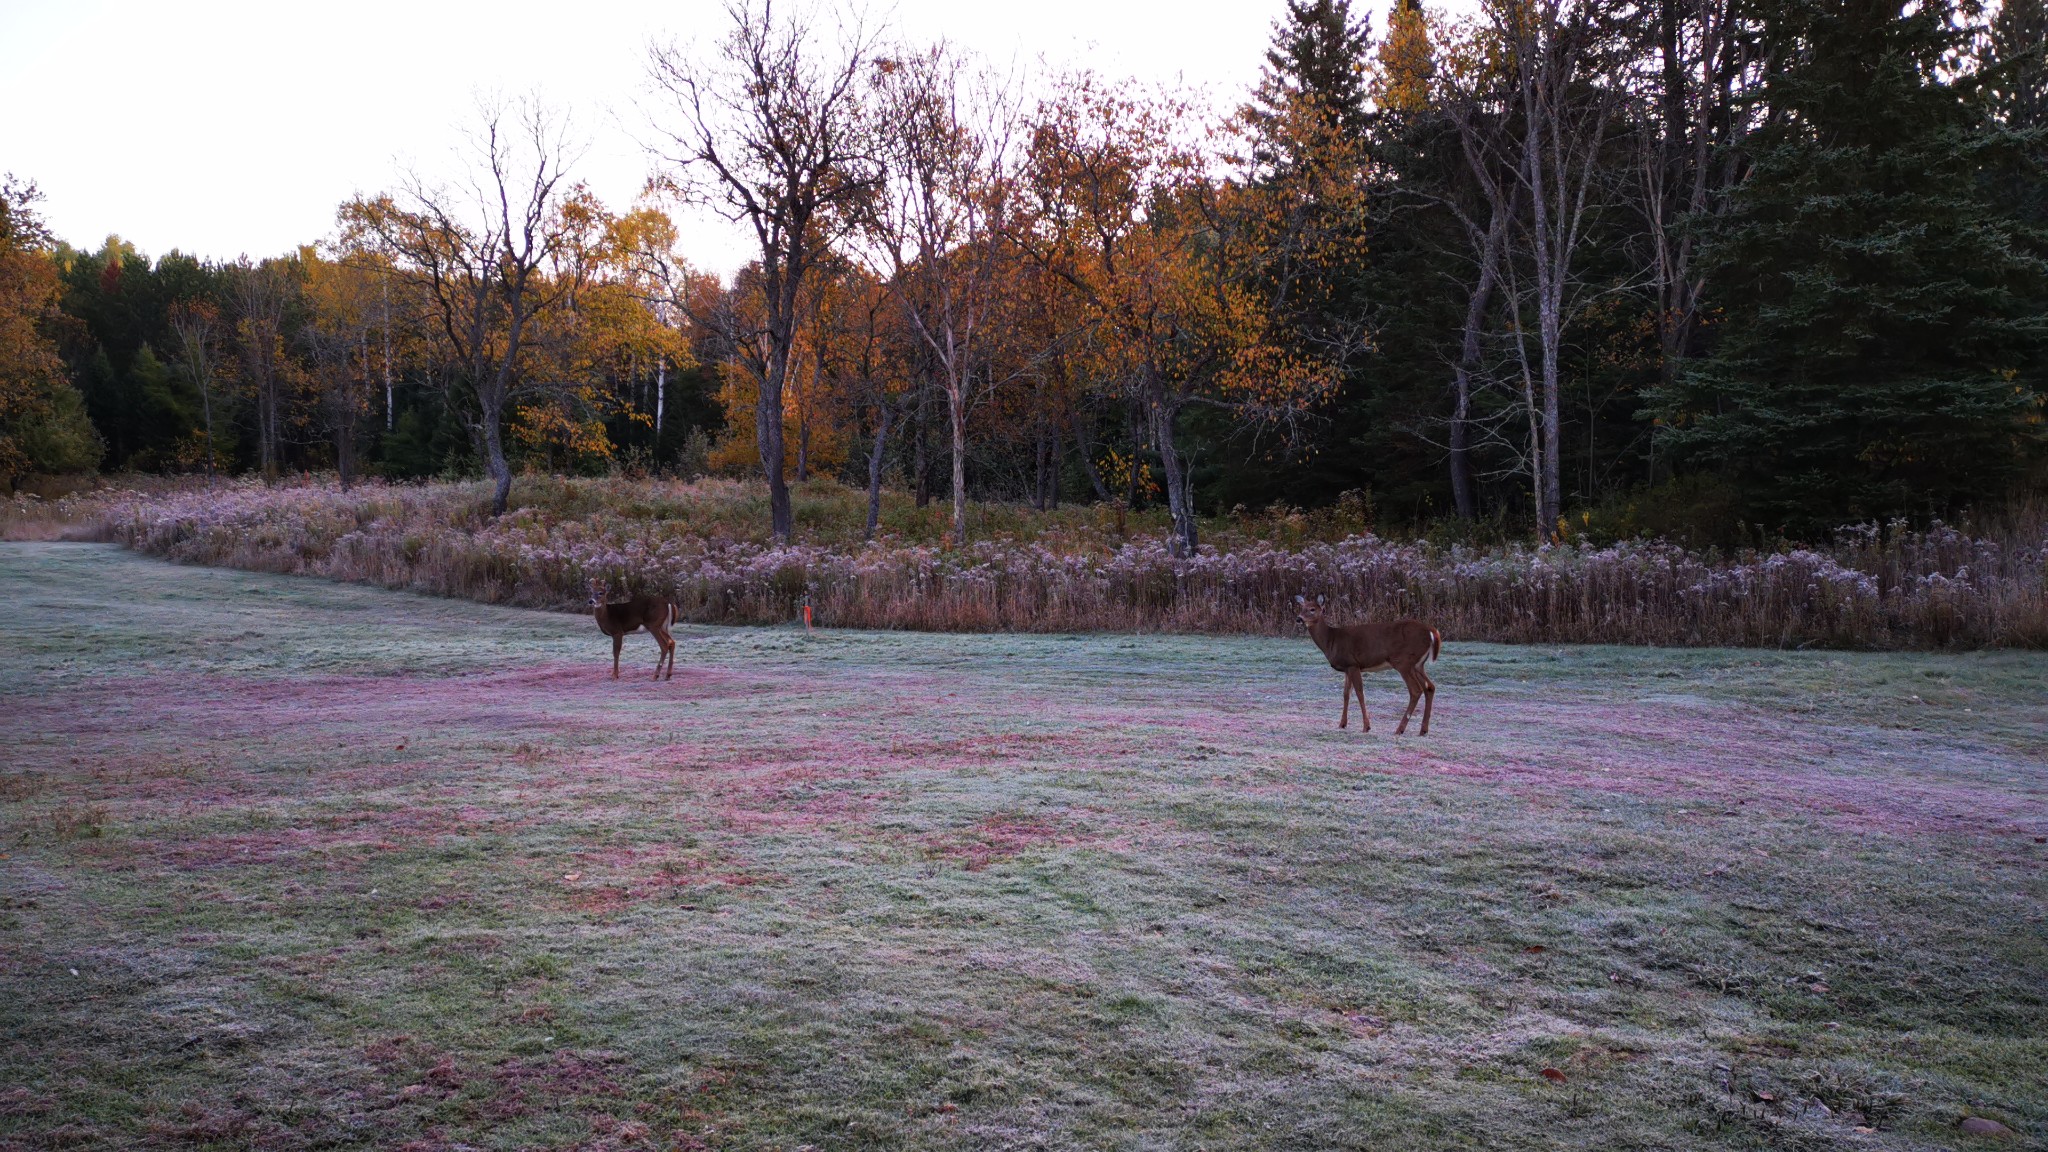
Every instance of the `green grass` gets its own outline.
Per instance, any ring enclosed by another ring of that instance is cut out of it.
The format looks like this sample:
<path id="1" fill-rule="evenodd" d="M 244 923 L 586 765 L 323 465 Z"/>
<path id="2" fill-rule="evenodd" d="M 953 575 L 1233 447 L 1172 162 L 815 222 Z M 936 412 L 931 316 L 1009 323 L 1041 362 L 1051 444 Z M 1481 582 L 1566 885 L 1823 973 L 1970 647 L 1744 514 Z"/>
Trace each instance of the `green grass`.
<path id="1" fill-rule="evenodd" d="M 2047 657 L 1446 645 L 1432 735 L 1393 737 L 1396 681 L 1368 677 L 1373 732 L 1336 731 L 1339 684 L 1305 639 L 945 634 L 686 628 L 675 681 L 608 680 L 608 645 L 586 619 L 227 570 L 178 568 L 98 545 L 0 544 L 0 1147 L 1171 1148 L 1912 1148 L 1973 1146 L 1957 1119 L 1990 1115 L 2036 1143 L 2048 1130 Z M 644 677 L 654 645 L 634 637 L 628 666 Z"/>

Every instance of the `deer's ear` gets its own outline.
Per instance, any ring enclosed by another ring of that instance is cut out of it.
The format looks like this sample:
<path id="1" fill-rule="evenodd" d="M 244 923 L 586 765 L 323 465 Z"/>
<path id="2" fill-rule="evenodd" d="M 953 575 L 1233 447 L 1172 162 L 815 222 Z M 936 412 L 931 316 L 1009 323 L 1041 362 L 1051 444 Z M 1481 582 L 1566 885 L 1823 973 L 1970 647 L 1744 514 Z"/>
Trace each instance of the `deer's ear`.
<path id="1" fill-rule="evenodd" d="M 1298 594 L 1295 598 L 1297 604 L 1306 606 L 1306 596 Z"/>
<path id="2" fill-rule="evenodd" d="M 1325 605 L 1327 600 L 1327 597 L 1323 595 L 1319 595 L 1317 601 L 1318 607 Z"/>

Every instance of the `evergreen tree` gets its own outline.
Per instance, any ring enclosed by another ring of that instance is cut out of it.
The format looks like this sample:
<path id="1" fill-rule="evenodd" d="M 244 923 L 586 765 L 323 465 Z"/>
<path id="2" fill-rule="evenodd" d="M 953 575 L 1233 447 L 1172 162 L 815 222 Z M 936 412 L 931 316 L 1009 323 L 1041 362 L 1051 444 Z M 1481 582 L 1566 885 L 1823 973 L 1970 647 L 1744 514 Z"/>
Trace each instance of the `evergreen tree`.
<path id="1" fill-rule="evenodd" d="M 2010 126 L 2021 129 L 2048 129 L 2048 0 L 2003 0 L 1990 25 L 1986 53 L 1989 73 L 1988 96 L 1993 110 Z"/>
<path id="2" fill-rule="evenodd" d="M 151 261 L 120 237 L 109 237 L 98 253 L 81 252 L 60 245 L 56 254 L 64 279 L 63 310 L 74 319 L 62 340 L 65 356 L 96 428 L 106 440 L 108 462 L 112 467 L 139 470 L 162 470 L 176 465 L 182 448 L 195 430 L 199 398 L 195 390 L 175 377 L 157 350 L 173 346 L 168 319 L 168 302 Z"/>
<path id="3" fill-rule="evenodd" d="M 1368 122 L 1366 63 L 1370 37 L 1366 18 L 1352 16 L 1349 0 L 1286 0 L 1286 17 L 1275 26 L 1259 88 L 1254 97 L 1253 117 L 1266 122 L 1289 117 L 1304 103 L 1312 104 L 1346 134 L 1363 134 Z"/>
<path id="4" fill-rule="evenodd" d="M 1902 12 L 1899 0 L 1765 0 L 1763 30 L 1785 63 L 1762 87 L 1772 115 L 1750 142 L 1752 170 L 1707 238 L 1704 253 L 1718 313 L 1715 349 L 1657 398 L 1669 445 L 1691 461 L 1720 469 L 1738 486 L 1750 515 L 1766 525 L 1812 534 L 1848 520 L 1949 512 L 1963 505 L 2001 497 L 2041 444 L 2038 418 L 2048 342 L 2043 235 L 1987 192 L 1986 167 L 2016 142 L 1952 81 L 1945 66 L 1963 36 L 1949 4 L 1935 0 Z"/>
<path id="5" fill-rule="evenodd" d="M 1253 245 L 1262 265 L 1256 272 L 1285 321 L 1289 342 L 1316 360 L 1351 361 L 1342 386 L 1315 419 L 1283 436 L 1261 427 L 1252 435 L 1221 417 L 1192 416 L 1193 457 L 1206 463 L 1194 483 L 1213 508 L 1274 502 L 1325 503 L 1361 483 L 1358 454 L 1344 450 L 1363 394 L 1356 353 L 1364 346 L 1368 157 L 1365 150 L 1371 120 L 1367 88 L 1370 36 L 1364 17 L 1353 17 L 1348 0 L 1288 0 L 1286 14 L 1275 26 L 1262 81 L 1243 117 L 1255 166 L 1251 181 L 1265 223 Z"/>

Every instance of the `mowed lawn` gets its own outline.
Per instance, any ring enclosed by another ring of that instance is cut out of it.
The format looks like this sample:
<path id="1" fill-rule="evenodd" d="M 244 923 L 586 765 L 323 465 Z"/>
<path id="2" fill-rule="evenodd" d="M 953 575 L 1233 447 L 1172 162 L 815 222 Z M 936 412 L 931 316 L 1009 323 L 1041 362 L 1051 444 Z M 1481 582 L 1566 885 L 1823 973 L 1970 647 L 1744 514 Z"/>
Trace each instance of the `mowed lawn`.
<path id="1" fill-rule="evenodd" d="M 1446 641 L 1432 735 L 1392 735 L 1405 694 L 1391 672 L 1367 677 L 1373 732 L 1336 730 L 1341 683 L 1304 638 L 970 636 L 682 627 L 675 680 L 650 682 L 654 643 L 629 638 L 629 680 L 609 680 L 609 645 L 590 620 L 250 573 L 175 567 L 103 546 L 6 544 L 0 560 L 0 1147 L 837 1148 L 1942 1148 L 2040 1145 L 2048 1118 L 2048 656 L 1507 647 Z M 2016 1137 L 1965 1134 L 1963 1116 L 1996 1118 Z"/>

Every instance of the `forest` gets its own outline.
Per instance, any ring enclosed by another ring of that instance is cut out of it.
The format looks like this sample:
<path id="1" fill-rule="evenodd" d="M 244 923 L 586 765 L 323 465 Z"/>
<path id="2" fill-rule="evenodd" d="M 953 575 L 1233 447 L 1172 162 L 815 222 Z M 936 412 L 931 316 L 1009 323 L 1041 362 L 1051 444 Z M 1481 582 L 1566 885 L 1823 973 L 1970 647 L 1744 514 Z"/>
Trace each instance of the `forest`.
<path id="1" fill-rule="evenodd" d="M 1163 511 L 1171 551 L 1193 554 L 1206 519 L 1248 509 L 1353 507 L 1367 523 L 1459 539 L 1824 540 L 1844 525 L 2003 516 L 2048 492 L 2048 21 L 2041 1 L 1741 0 L 1488 0 L 1467 17 L 1400 0 L 1381 29 L 1343 0 L 1285 0 L 1256 89 L 1225 101 L 1086 71 L 1017 75 L 950 44 L 913 44 L 852 14 L 732 6 L 725 29 L 690 47 L 649 46 L 650 179 L 640 202 L 607 206 L 579 182 L 562 110 L 537 98 L 486 101 L 466 129 L 472 171 L 448 184 L 412 171 L 338 206 L 333 231 L 291 252 L 229 260 L 146 254 L 114 236 L 91 251 L 49 234 L 30 173 L 0 189 L 0 475 L 10 490 L 37 477 L 87 472 L 407 479 L 489 477 L 502 513 L 515 474 L 765 477 L 771 535 L 791 540 L 790 483 L 830 477 L 867 492 L 872 535 L 885 489 L 950 508 L 953 541 L 969 539 L 971 505 L 1085 502 Z M 697 267 L 676 238 L 678 212 L 717 212 L 756 240 L 757 257 L 728 277 Z"/>

